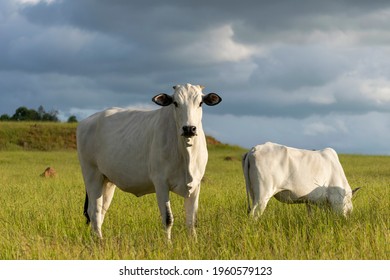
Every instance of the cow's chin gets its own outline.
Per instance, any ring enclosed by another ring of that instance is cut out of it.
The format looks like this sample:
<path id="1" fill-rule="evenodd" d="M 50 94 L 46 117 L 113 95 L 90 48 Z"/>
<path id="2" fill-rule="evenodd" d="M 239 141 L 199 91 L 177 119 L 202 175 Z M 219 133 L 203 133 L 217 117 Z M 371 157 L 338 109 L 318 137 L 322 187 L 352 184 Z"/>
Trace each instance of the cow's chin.
<path id="1" fill-rule="evenodd" d="M 192 147 L 194 142 L 194 138 L 192 135 L 191 137 L 181 136 L 185 145 L 186 148 L 191 147 Z"/>

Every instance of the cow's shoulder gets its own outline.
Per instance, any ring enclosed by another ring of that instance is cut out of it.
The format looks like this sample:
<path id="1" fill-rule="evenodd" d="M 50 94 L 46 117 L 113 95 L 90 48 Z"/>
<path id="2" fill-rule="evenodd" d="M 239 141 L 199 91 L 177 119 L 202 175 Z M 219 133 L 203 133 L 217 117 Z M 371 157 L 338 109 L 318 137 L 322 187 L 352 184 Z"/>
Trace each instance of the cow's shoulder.
<path id="1" fill-rule="evenodd" d="M 108 117 L 124 110 L 122 108 L 112 107 L 114 108 L 109 108 L 102 111 L 97 112 L 84 119 L 80 121 L 78 126 L 78 130 L 82 130 L 86 129 L 86 127 L 94 126 L 96 123 L 100 122 L 107 117 Z"/>
<path id="2" fill-rule="evenodd" d="M 118 107 L 110 107 L 112 108 L 108 108 L 101 112 L 101 116 L 104 117 L 108 117 L 121 112 L 125 111 L 126 109 Z"/>
<path id="3" fill-rule="evenodd" d="M 266 142 L 265 144 L 258 145 L 252 148 L 249 154 L 250 154 L 250 158 L 252 158 L 251 162 L 256 162 L 257 165 L 265 165 L 274 164 L 278 162 L 281 162 L 286 161 L 289 156 L 289 148 L 286 146 L 270 142 Z"/>
<path id="4" fill-rule="evenodd" d="M 259 145 L 256 146 L 252 148 L 251 153 L 256 154 L 263 155 L 263 156 L 275 154 L 285 153 L 287 152 L 289 148 L 286 146 L 271 142 L 266 142 L 266 143 Z"/>
<path id="5" fill-rule="evenodd" d="M 250 152 L 253 153 L 259 152 L 263 152 L 267 150 L 268 149 L 272 148 L 272 146 L 277 145 L 271 142 L 265 142 L 267 143 L 257 145 L 252 148 Z"/>
<path id="6" fill-rule="evenodd" d="M 327 159 L 335 162 L 339 162 L 338 154 L 337 153 L 334 149 L 330 148 L 326 148 L 320 151 L 320 152 L 323 157 Z"/>

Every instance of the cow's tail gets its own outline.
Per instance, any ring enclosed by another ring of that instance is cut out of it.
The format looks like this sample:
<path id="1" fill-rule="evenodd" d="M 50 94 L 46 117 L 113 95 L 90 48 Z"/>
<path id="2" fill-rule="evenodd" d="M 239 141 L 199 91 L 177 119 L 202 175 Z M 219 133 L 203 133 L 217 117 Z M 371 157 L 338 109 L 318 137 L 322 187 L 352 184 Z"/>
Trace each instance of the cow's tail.
<path id="1" fill-rule="evenodd" d="M 358 191 L 362 188 L 360 187 L 358 187 L 352 190 L 352 196 L 354 196 L 357 192 Z"/>
<path id="2" fill-rule="evenodd" d="M 242 165 L 245 181 L 246 185 L 247 203 L 247 213 L 249 214 L 251 211 L 250 192 L 251 186 L 249 171 L 250 169 L 249 156 L 249 152 L 243 155 L 242 161 Z"/>
<path id="3" fill-rule="evenodd" d="M 84 205 L 84 210 L 83 214 L 86 218 L 86 224 L 89 224 L 90 222 L 90 218 L 88 214 L 88 195 L 86 192 L 86 195 Z"/>

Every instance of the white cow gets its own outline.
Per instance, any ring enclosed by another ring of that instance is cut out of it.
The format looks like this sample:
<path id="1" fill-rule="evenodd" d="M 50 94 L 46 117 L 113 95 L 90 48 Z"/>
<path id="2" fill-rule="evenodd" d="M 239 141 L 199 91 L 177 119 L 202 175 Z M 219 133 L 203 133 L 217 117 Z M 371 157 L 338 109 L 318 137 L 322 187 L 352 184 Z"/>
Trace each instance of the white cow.
<path id="1" fill-rule="evenodd" d="M 188 84 L 174 86 L 174 95 L 168 95 L 163 93 L 155 96 L 152 100 L 163 108 L 151 111 L 129 110 L 114 108 L 97 113 L 79 123 L 77 130 L 77 145 L 79 159 L 86 188 L 86 198 L 84 206 L 84 214 L 87 219 L 87 223 L 91 222 L 93 231 L 102 239 L 101 226 L 114 194 L 115 186 L 126 192 L 139 196 L 155 192 L 163 224 L 166 230 L 168 240 L 170 240 L 173 217 L 170 205 L 169 190 L 185 198 L 186 223 L 191 234 L 195 235 L 195 224 L 201 180 L 204 174 L 208 158 L 206 141 L 202 126 L 202 104 L 214 106 L 223 100 L 215 93 L 205 95 L 201 92 L 204 87 Z"/>
<path id="2" fill-rule="evenodd" d="M 253 147 L 249 152 L 245 154 L 242 161 L 248 200 L 248 212 L 250 212 L 251 216 L 258 217 L 263 213 L 270 198 L 274 197 L 278 200 L 285 203 L 306 203 L 309 213 L 310 211 L 310 205 L 330 206 L 332 210 L 344 215 L 346 217 L 352 210 L 352 194 L 359 189 L 351 190 L 337 154 L 333 149 L 329 148 L 319 151 L 311 151 L 292 148 L 268 142 L 267 143 Z M 250 205 L 249 196 L 252 200 L 252 209 Z"/>

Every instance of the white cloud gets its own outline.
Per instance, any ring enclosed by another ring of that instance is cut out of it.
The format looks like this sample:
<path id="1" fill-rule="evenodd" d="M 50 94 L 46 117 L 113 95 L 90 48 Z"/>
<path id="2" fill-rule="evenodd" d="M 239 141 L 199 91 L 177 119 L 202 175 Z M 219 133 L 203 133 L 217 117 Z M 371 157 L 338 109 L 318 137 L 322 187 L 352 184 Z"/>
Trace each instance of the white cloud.
<path id="1" fill-rule="evenodd" d="M 365 80 L 361 81 L 361 92 L 367 99 L 372 100 L 376 103 L 381 105 L 385 103 L 390 103 L 390 80 L 382 78 L 378 78 L 380 79 L 370 80 Z"/>
<path id="2" fill-rule="evenodd" d="M 304 135 L 315 136 L 323 134 L 324 135 L 331 133 L 334 133 L 336 130 L 337 129 L 333 126 L 325 124 L 321 122 L 315 122 L 307 125 L 304 129 L 303 133 Z"/>
<path id="3" fill-rule="evenodd" d="M 312 136 L 317 136 L 322 137 L 320 136 L 339 135 L 345 135 L 349 132 L 348 129 L 345 124 L 344 121 L 337 118 L 332 119 L 326 123 L 325 121 L 319 120 L 316 118 L 312 121 L 310 120 L 311 118 L 305 120 L 304 125 L 303 135 Z"/>
<path id="4" fill-rule="evenodd" d="M 161 108 L 151 103 L 134 103 L 124 107 L 127 109 L 136 110 L 155 110 Z"/>
<path id="5" fill-rule="evenodd" d="M 197 35 L 197 40 L 189 43 L 188 45 L 184 44 L 179 47 L 181 47 L 177 54 L 183 58 L 187 58 L 193 61 L 197 61 L 200 63 L 204 63 L 208 64 L 212 63 L 231 62 L 239 62 L 247 59 L 255 54 L 259 54 L 263 51 L 256 46 L 247 45 L 234 41 L 234 32 L 230 24 L 206 30 Z"/>
<path id="6" fill-rule="evenodd" d="M 59 113 L 58 117 L 60 120 L 61 121 L 65 122 L 71 116 L 76 116 L 77 120 L 80 121 L 101 110 L 99 109 L 87 109 L 75 108 L 71 108 L 67 111 L 59 111 Z"/>
<path id="7" fill-rule="evenodd" d="M 39 3 L 40 2 L 44 2 L 49 4 L 59 0 L 13 0 L 18 3 L 25 4 L 34 5 Z"/>

